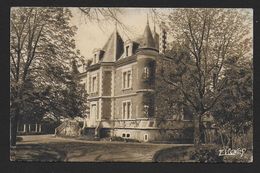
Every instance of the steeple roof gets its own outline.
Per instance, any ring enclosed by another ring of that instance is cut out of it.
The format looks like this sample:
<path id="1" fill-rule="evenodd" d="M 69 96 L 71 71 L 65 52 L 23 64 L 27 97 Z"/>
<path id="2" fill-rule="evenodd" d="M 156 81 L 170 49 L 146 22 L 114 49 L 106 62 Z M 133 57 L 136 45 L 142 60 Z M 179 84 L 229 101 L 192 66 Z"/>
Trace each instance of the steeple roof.
<path id="1" fill-rule="evenodd" d="M 153 37 L 149 24 L 148 20 L 147 23 L 147 24 L 145 28 L 142 40 L 140 40 L 140 48 L 155 48 L 156 46 L 155 47 L 155 42 L 153 38 Z"/>
<path id="2" fill-rule="evenodd" d="M 117 31 L 117 29 L 115 29 L 115 30 L 110 36 L 103 48 L 102 50 L 105 51 L 104 54 L 102 61 L 103 62 L 113 62 L 117 60 L 122 54 L 124 49 L 123 45 L 124 43 L 120 35 Z"/>

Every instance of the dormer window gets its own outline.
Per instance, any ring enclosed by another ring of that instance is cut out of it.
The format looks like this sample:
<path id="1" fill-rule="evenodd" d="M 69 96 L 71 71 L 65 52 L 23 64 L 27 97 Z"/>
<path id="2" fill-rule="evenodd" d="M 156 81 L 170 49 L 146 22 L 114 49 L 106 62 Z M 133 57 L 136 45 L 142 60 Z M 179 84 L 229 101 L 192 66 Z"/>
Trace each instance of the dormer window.
<path id="1" fill-rule="evenodd" d="M 131 56 L 133 53 L 133 42 L 131 40 L 127 40 L 125 43 L 125 57 Z"/>
<path id="2" fill-rule="evenodd" d="M 86 66 L 84 62 L 82 64 L 82 72 L 85 72 Z"/>
<path id="3" fill-rule="evenodd" d="M 104 51 L 99 49 L 95 49 L 93 52 L 93 64 L 95 64 L 99 62 L 102 57 L 104 53 Z"/>
<path id="4" fill-rule="evenodd" d="M 94 54 L 93 64 L 96 64 L 97 62 L 97 54 Z"/>
<path id="5" fill-rule="evenodd" d="M 129 56 L 129 52 L 130 54 L 129 50 L 129 46 L 126 46 L 126 56 Z"/>

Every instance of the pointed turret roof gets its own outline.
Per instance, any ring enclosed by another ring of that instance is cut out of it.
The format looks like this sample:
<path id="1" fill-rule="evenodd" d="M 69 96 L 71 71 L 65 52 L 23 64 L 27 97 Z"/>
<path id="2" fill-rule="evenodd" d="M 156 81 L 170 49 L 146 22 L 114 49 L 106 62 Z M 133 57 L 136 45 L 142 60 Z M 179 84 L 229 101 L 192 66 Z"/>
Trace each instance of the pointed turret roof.
<path id="1" fill-rule="evenodd" d="M 102 50 L 105 51 L 104 54 L 103 59 L 102 57 L 102 62 L 113 62 L 117 60 L 122 54 L 124 49 L 123 50 L 123 45 L 124 43 L 121 37 L 116 28 L 114 32 L 112 33 L 104 46 Z"/>
<path id="2" fill-rule="evenodd" d="M 153 37 L 149 24 L 148 20 L 147 23 L 147 24 L 145 28 L 142 40 L 140 42 L 140 48 L 155 48 L 155 42 L 153 38 Z"/>

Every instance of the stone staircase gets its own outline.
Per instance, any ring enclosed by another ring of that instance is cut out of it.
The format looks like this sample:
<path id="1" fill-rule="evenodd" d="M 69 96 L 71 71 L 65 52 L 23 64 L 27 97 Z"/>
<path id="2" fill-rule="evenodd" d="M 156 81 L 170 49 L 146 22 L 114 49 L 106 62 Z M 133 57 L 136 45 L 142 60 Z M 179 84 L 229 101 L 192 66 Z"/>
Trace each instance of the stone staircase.
<path id="1" fill-rule="evenodd" d="M 81 130 L 82 130 L 79 124 L 79 122 L 71 120 L 67 120 L 65 121 L 59 126 L 55 129 L 55 135 L 58 136 L 80 136 L 81 134 Z"/>

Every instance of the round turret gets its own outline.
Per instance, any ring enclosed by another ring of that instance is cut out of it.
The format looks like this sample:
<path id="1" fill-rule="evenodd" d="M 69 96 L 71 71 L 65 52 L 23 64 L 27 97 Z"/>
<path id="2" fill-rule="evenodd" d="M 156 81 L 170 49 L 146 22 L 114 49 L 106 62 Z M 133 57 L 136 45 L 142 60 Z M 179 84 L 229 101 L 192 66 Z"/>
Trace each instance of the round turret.
<path id="1" fill-rule="evenodd" d="M 137 54 L 137 69 L 138 73 L 136 81 L 137 81 L 137 92 L 139 96 L 140 105 L 144 105 L 143 106 L 139 108 L 141 113 L 140 114 L 140 118 L 145 118 L 152 117 L 154 114 L 154 97 L 155 81 L 156 61 L 156 56 L 158 56 L 158 52 L 154 50 L 150 49 L 140 49 Z"/>
<path id="2" fill-rule="evenodd" d="M 158 55 L 158 50 L 156 47 L 155 41 L 152 34 L 149 26 L 149 22 L 148 21 L 144 32 L 143 37 L 139 42 L 139 46 L 136 53 L 137 61 L 137 80 L 136 78 L 137 85 L 137 89 L 139 105 L 143 105 L 138 107 L 139 114 L 139 118 L 148 118 L 153 116 L 154 114 L 154 102 L 155 96 L 154 98 L 155 80 L 156 62 L 156 58 Z"/>
<path id="3" fill-rule="evenodd" d="M 137 82 L 138 80 L 137 89 L 138 90 L 142 91 L 143 90 L 147 90 L 154 89 L 155 81 L 155 76 L 156 62 L 155 57 L 156 59 L 156 52 L 152 50 L 140 50 L 137 54 L 137 61 L 138 77 Z"/>

